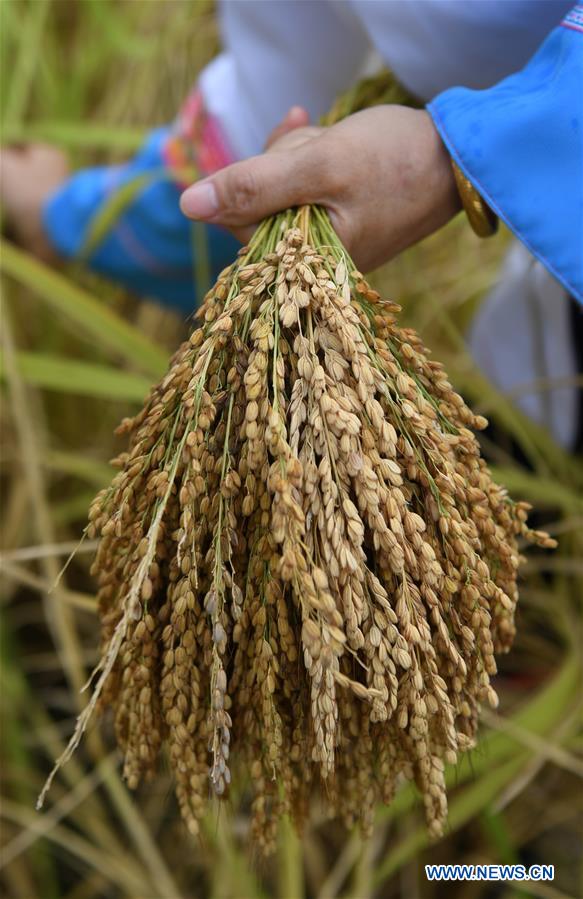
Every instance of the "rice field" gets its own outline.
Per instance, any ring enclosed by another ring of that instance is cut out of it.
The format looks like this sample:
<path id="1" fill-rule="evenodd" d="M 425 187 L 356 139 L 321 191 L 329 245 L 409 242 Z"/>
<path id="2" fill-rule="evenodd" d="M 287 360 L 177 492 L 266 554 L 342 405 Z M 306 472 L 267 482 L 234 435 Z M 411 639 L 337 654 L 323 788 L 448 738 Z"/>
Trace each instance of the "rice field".
<path id="1" fill-rule="evenodd" d="M 59 772 L 42 813 L 35 811 L 35 801 L 56 757 L 62 752 L 89 695 L 81 689 L 97 659 L 96 583 L 89 573 L 94 545 L 85 541 L 61 576 L 61 569 L 78 543 L 92 498 L 112 477 L 107 462 L 124 448 L 113 432 L 121 418 L 138 412 L 149 386 L 165 372 L 169 357 L 191 329 L 178 315 L 127 295 L 77 265 L 51 270 L 3 236 L 0 257 L 2 296 L 2 457 L 1 574 L 2 772 L 0 890 L 14 899 L 93 899 L 97 897 L 334 899 L 439 898 L 446 889 L 456 897 L 578 897 L 581 893 L 581 598 L 583 594 L 583 473 L 580 461 L 569 456 L 480 376 L 464 349 L 464 332 L 482 296 L 494 282 L 510 238 L 506 233 L 480 243 L 460 217 L 442 232 L 409 251 L 374 276 L 373 283 L 403 307 L 403 322 L 416 328 L 476 413 L 486 415 L 496 426 L 496 442 L 488 431 L 483 441 L 497 479 L 535 507 L 535 526 L 544 526 L 560 543 L 555 553 L 530 552 L 521 572 L 517 638 L 495 681 L 500 707 L 483 713 L 480 744 L 455 768 L 446 768 L 450 812 L 443 839 L 434 844 L 427 834 L 421 797 L 411 785 L 402 786 L 389 808 L 378 806 L 370 841 L 330 819 L 317 801 L 300 838 L 286 819 L 278 828 L 275 853 L 264 860 L 252 841 L 250 785 L 237 784 L 228 806 L 210 802 L 197 837 L 189 836 L 180 817 L 168 762 L 161 765 L 159 777 L 131 792 L 124 781 L 110 717 L 92 726 L 72 760 Z M 0 6 L 1 43 L 2 143 L 47 140 L 67 149 L 74 167 L 121 160 L 137 148 L 148 129 L 171 118 L 197 74 L 219 47 L 213 4 L 183 0 L 5 0 Z M 428 883 L 423 868 L 427 863 L 555 865 L 555 882 L 505 885 Z"/>

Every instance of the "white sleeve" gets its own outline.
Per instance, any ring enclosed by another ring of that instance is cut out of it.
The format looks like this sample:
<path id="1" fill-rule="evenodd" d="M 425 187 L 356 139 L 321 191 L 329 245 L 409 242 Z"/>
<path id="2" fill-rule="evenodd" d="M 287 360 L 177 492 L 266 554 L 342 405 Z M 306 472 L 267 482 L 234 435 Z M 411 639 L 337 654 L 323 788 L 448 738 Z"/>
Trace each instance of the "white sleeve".
<path id="1" fill-rule="evenodd" d="M 551 30 L 558 25 L 573 4 L 572 0 L 381 0 L 347 0 L 377 50 L 405 87 L 425 101 L 449 87 L 462 86 L 478 89 L 489 87 L 525 65 Z"/>
<path id="2" fill-rule="evenodd" d="M 305 105 L 314 121 L 329 108 L 336 96 L 355 82 L 363 72 L 372 46 L 406 87 L 425 101 L 442 91 L 456 85 L 485 89 L 524 65 L 572 4 L 570 0 L 221 0 L 220 19 L 225 51 L 203 71 L 199 82 L 208 110 L 219 119 L 234 152 L 240 159 L 261 152 L 268 135 L 293 104 Z"/>
<path id="3" fill-rule="evenodd" d="M 314 121 L 327 110 L 337 95 L 356 81 L 364 67 L 370 46 L 369 38 L 356 16 L 344 0 L 223 0 L 220 6 L 220 21 L 225 51 L 203 71 L 199 83 L 208 110 L 218 117 L 236 154 L 241 158 L 260 152 L 270 132 L 280 121 L 291 106 L 297 104 L 305 106 Z"/>

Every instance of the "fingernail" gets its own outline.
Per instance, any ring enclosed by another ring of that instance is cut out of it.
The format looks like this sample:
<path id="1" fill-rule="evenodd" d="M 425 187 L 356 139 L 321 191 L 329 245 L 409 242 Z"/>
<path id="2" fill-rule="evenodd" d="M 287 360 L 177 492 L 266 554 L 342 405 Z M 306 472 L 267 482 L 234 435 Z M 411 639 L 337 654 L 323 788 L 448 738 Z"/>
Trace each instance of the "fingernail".
<path id="1" fill-rule="evenodd" d="M 309 120 L 309 117 L 305 108 L 299 105 L 293 105 L 289 110 L 287 114 L 287 118 L 292 118 L 297 119 L 299 118 Z"/>
<path id="2" fill-rule="evenodd" d="M 181 196 L 180 203 L 181 208 L 184 214 L 195 219 L 209 219 L 217 213 L 219 207 L 218 198 L 215 186 L 210 181 L 196 184 L 187 189 Z"/>

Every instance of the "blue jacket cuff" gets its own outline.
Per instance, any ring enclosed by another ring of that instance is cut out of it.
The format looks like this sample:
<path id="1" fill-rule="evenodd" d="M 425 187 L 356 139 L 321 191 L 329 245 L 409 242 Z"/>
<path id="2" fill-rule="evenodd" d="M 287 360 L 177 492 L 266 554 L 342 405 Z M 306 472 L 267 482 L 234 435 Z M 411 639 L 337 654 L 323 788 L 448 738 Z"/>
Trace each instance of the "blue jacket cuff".
<path id="1" fill-rule="evenodd" d="M 583 105 L 581 101 L 581 86 L 583 82 L 583 32 L 566 25 L 568 18 L 553 31 L 526 67 L 488 90 L 476 91 L 463 88 L 454 88 L 440 94 L 427 108 L 451 155 L 482 197 L 523 243 L 578 300 L 583 302 Z"/>

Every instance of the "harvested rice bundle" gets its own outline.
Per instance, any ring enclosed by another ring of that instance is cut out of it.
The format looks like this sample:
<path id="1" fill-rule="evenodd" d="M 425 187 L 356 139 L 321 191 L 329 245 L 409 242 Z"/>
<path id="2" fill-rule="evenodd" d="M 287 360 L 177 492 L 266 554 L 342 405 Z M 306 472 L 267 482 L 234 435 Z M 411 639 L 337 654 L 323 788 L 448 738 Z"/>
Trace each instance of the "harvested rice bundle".
<path id="1" fill-rule="evenodd" d="M 195 835 L 210 792 L 227 795 L 232 775 L 251 785 L 254 834 L 264 850 L 273 847 L 278 817 L 286 812 L 301 824 L 315 787 L 331 813 L 370 829 L 377 802 L 389 802 L 400 779 L 414 779 L 422 795 L 430 833 L 440 835 L 447 812 L 444 768 L 475 743 L 479 704 L 498 702 L 490 681 L 496 670 L 495 654 L 509 649 L 514 635 L 519 539 L 550 546 L 548 535 L 527 528 L 527 505 L 513 502 L 491 477 L 472 431 L 485 425 L 454 391 L 440 363 L 430 360 L 416 332 L 398 326 L 399 306 L 381 299 L 355 268 L 322 210 L 307 207 L 266 220 L 232 266 L 223 272 L 198 313 L 200 325 L 175 354 L 166 377 L 153 390 L 139 415 L 120 424 L 129 449 L 115 460 L 120 472 L 91 505 L 89 534 L 100 539 L 93 572 L 98 580 L 103 652 L 94 693 L 62 762 L 73 751 L 94 708 L 112 709 L 129 786 L 155 774 L 161 749 L 167 749 L 182 815 Z"/>
<path id="2" fill-rule="evenodd" d="M 440 834 L 447 814 L 443 767 L 475 743 L 479 702 L 496 705 L 494 652 L 508 650 L 513 638 L 519 537 L 549 546 L 549 538 L 526 527 L 526 504 L 514 502 L 492 481 L 471 428 L 483 428 L 485 420 L 472 414 L 412 331 L 397 326 L 398 306 L 380 299 L 353 266 L 322 210 L 305 208 L 265 223 L 208 295 L 198 315 L 202 323 L 173 358 L 168 374 L 152 392 L 139 416 L 120 425 L 130 448 L 115 461 L 121 471 L 90 508 L 90 533 L 101 539 L 94 564 L 103 629 L 103 658 L 94 697 L 79 725 L 82 729 L 96 701 L 114 710 L 116 733 L 125 758 L 124 773 L 131 787 L 155 772 L 161 745 L 167 746 L 181 810 L 193 834 L 205 807 L 209 780 L 218 797 L 227 793 L 233 768 L 251 777 L 256 838 L 269 849 L 278 815 L 287 812 L 299 820 L 305 815 L 312 786 L 325 781 L 322 797 L 333 812 L 370 827 L 376 802 L 390 800 L 399 777 L 414 778 L 423 796 L 430 832 Z"/>

